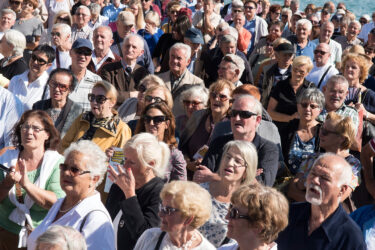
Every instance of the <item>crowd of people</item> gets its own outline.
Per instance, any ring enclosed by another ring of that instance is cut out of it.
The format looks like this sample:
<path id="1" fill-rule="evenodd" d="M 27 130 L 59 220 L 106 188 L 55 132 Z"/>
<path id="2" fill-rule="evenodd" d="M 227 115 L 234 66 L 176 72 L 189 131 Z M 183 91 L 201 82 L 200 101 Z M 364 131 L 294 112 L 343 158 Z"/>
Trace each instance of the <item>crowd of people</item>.
<path id="1" fill-rule="evenodd" d="M 28 249 L 33 250 L 105 250 L 194 249 L 198 250 L 355 249 L 375 249 L 375 171 L 373 159 L 375 155 L 375 13 L 355 16 L 342 1 L 336 5 L 330 1 L 319 7 L 312 3 L 301 7 L 298 0 L 285 0 L 282 5 L 263 0 L 5 0 L 0 3 L 0 250 Z"/>

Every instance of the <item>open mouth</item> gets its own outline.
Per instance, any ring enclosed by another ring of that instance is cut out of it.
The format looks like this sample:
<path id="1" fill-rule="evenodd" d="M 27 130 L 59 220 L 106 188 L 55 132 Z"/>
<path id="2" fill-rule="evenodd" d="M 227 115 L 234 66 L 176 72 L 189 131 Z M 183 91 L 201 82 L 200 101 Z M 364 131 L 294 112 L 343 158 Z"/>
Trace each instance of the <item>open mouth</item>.
<path id="1" fill-rule="evenodd" d="M 233 173 L 234 172 L 231 168 L 227 168 L 223 170 L 227 173 Z"/>

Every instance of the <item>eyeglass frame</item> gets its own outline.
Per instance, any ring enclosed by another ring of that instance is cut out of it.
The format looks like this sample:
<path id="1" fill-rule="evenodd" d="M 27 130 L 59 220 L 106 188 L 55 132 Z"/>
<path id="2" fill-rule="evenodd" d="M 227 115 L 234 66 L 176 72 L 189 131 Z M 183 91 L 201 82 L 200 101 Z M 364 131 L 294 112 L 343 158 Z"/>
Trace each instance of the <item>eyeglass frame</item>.
<path id="1" fill-rule="evenodd" d="M 111 99 L 103 95 L 95 95 L 91 93 L 88 94 L 88 99 L 90 103 L 95 101 L 98 104 L 104 104 L 107 100 Z M 98 101 L 98 98 L 102 98 L 100 99 Z"/>
<path id="2" fill-rule="evenodd" d="M 39 133 L 46 130 L 45 128 L 41 128 L 37 126 L 33 125 L 22 124 L 21 126 L 20 124 L 20 128 L 23 132 L 27 132 L 30 129 L 32 129 L 33 132 L 38 133 Z"/>
<path id="3" fill-rule="evenodd" d="M 30 60 L 32 60 L 32 62 L 38 61 L 37 62 L 37 63 L 39 66 L 43 66 L 49 63 L 47 62 L 49 61 L 47 61 L 42 58 L 41 58 L 33 53 L 32 52 Z"/>
<path id="4" fill-rule="evenodd" d="M 163 214 L 163 215 L 167 215 L 169 216 L 176 212 L 180 211 L 179 209 L 167 206 L 163 206 L 161 202 L 159 205 L 159 212 Z"/>
<path id="5" fill-rule="evenodd" d="M 68 165 L 64 163 L 60 163 L 59 166 L 60 170 L 64 172 L 67 171 L 69 171 L 71 175 L 75 177 L 78 176 L 83 175 L 89 173 L 91 173 L 91 171 L 87 170 L 80 170 L 78 167 L 74 166 L 68 166 Z"/>
<path id="6" fill-rule="evenodd" d="M 233 219 L 237 220 L 238 219 L 242 219 L 251 220 L 251 218 L 247 215 L 240 215 L 239 212 L 238 208 L 236 208 L 232 205 L 234 204 L 230 204 L 229 208 L 228 209 L 228 217 L 229 219 Z M 236 212 L 234 215 L 233 212 Z"/>

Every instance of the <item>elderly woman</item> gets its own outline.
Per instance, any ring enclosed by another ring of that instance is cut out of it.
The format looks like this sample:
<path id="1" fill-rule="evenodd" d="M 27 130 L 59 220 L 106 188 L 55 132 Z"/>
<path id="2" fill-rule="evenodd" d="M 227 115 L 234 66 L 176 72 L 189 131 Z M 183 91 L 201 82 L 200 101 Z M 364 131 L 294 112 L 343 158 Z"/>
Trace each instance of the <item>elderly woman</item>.
<path id="1" fill-rule="evenodd" d="M 219 250 L 243 249 L 256 250 L 267 250 L 269 249 L 276 250 L 278 245 L 274 242 L 277 238 L 279 233 L 285 229 L 288 224 L 288 219 L 289 207 L 288 202 L 284 196 L 275 189 L 258 184 L 245 185 L 236 190 L 233 194 L 231 200 L 231 205 L 227 214 L 227 219 L 229 220 L 227 236 L 236 240 L 237 242 L 220 247 Z"/>
<path id="2" fill-rule="evenodd" d="M 146 24 L 144 29 L 142 29 L 138 30 L 138 34 L 143 37 L 146 41 L 151 53 L 152 55 L 159 39 L 163 34 L 164 33 L 161 29 L 157 28 L 160 26 L 160 17 L 158 13 L 154 11 L 150 11 L 145 15 L 145 20 Z"/>
<path id="3" fill-rule="evenodd" d="M 168 18 L 168 21 L 164 24 L 163 24 L 161 29 L 162 29 L 164 33 L 172 33 L 172 28 L 177 19 L 181 6 L 179 1 L 171 1 L 167 4 L 166 9 L 167 14 Z"/>
<path id="4" fill-rule="evenodd" d="M 272 4 L 269 9 L 269 13 L 267 18 L 266 20 L 268 25 L 270 25 L 274 22 L 279 21 L 281 17 L 281 13 L 282 7 L 278 4 Z"/>
<path id="5" fill-rule="evenodd" d="M 209 96 L 209 92 L 208 89 L 201 85 L 192 85 L 191 87 L 181 93 L 181 97 L 180 99 L 184 108 L 186 114 L 182 115 L 181 115 L 176 118 L 176 130 L 179 134 L 183 134 L 182 133 L 185 128 L 187 122 L 195 111 L 201 110 L 206 108 Z"/>
<path id="6" fill-rule="evenodd" d="M 71 126 L 73 122 L 83 111 L 82 107 L 78 104 L 70 100 L 68 97 L 69 93 L 74 90 L 77 84 L 71 71 L 61 68 L 59 68 L 52 71 L 47 82 L 49 89 L 50 95 L 50 99 L 38 101 L 33 106 L 33 110 L 43 110 L 47 112 L 50 116 L 54 122 L 55 126 L 60 133 L 62 139 L 66 133 Z"/>
<path id="7" fill-rule="evenodd" d="M 186 180 L 186 162 L 181 151 L 177 149 L 177 142 L 175 136 L 175 121 L 174 116 L 170 108 L 166 103 L 162 102 L 156 102 L 150 104 L 146 106 L 142 113 L 141 117 L 137 125 L 136 129 L 135 134 L 146 132 L 150 133 L 157 137 L 158 140 L 166 143 L 169 147 L 171 151 L 171 157 L 169 161 L 168 168 L 165 174 L 166 181 L 179 180 Z"/>
<path id="8" fill-rule="evenodd" d="M 295 175 L 299 169 L 301 163 L 310 155 L 315 152 L 319 151 L 319 134 L 320 124 L 316 119 L 325 106 L 325 99 L 323 94 L 318 88 L 307 88 L 297 99 L 297 110 L 299 119 L 294 119 L 289 122 L 286 127 L 285 133 L 280 134 L 281 138 L 284 160 L 291 173 Z"/>
<path id="9" fill-rule="evenodd" d="M 346 159 L 346 160 L 352 167 L 353 178 L 349 189 L 343 195 L 341 199 L 342 203 L 345 199 L 346 210 L 351 211 L 355 209 L 350 199 L 346 200 L 359 184 L 361 165 L 360 161 L 348 152 L 351 145 L 355 140 L 355 129 L 352 121 L 350 117 L 344 117 L 339 115 L 334 112 L 329 112 L 326 119 L 319 132 L 320 146 L 326 152 L 330 152 L 338 155 Z M 314 161 L 320 154 L 312 154 L 306 161 L 302 163 L 296 177 L 289 186 L 288 197 L 296 201 L 305 201 L 305 188 L 304 184 L 307 176 Z"/>
<path id="10" fill-rule="evenodd" d="M 186 156 L 186 159 L 193 161 L 195 153 L 204 146 L 209 144 L 211 133 L 216 123 L 227 119 L 227 113 L 230 107 L 230 101 L 232 96 L 232 92 L 235 88 L 233 84 L 226 80 L 219 80 L 210 85 L 209 92 L 208 108 L 194 112 L 188 121 L 185 129 L 181 135 L 179 147 Z"/>
<path id="11" fill-rule="evenodd" d="M 163 142 L 158 141 L 156 137 L 148 133 L 142 133 L 132 137 L 125 145 L 124 150 L 125 162 L 123 166 L 118 166 L 118 172 L 110 166 L 109 171 L 111 180 L 118 185 L 112 185 L 106 205 L 113 220 L 115 231 L 117 249 L 129 250 L 133 249 L 138 239 L 145 230 L 149 228 L 158 226 L 160 222 L 158 214 L 158 208 L 161 201 L 159 195 L 164 184 L 162 179 L 170 158 L 170 148 Z"/>
<path id="12" fill-rule="evenodd" d="M 138 241 L 135 250 L 162 249 L 187 249 L 206 250 L 217 249 L 210 243 L 204 237 L 197 229 L 209 218 L 211 211 L 211 207 L 210 196 L 208 192 L 197 184 L 192 182 L 180 181 L 174 181 L 165 185 L 160 194 L 162 201 L 159 207 L 159 215 L 162 221 L 160 228 L 153 228 L 144 232 Z"/>
<path id="13" fill-rule="evenodd" d="M 235 140 L 227 143 L 224 148 L 218 172 L 220 180 L 201 184 L 212 196 L 212 211 L 209 220 L 200 228 L 200 232 L 216 247 L 217 247 L 228 242 L 229 238 L 226 238 L 228 220 L 225 218 L 228 210 L 233 192 L 238 189 L 242 185 L 247 185 L 255 182 L 257 167 L 257 163 L 258 159 L 257 152 L 253 144 L 249 142 Z"/>
<path id="14" fill-rule="evenodd" d="M 36 249 L 37 238 L 45 232 L 50 226 L 59 225 L 72 227 L 80 232 L 85 238 L 88 249 L 106 249 L 110 250 L 115 249 L 114 240 L 115 237 L 110 215 L 104 206 L 101 201 L 100 193 L 95 190 L 102 181 L 107 170 L 107 158 L 105 154 L 95 143 L 86 140 L 82 140 L 76 143 L 72 143 L 69 148 L 65 151 L 65 162 L 60 165 L 60 174 L 61 186 L 67 197 L 58 200 L 49 211 L 42 223 L 32 232 L 28 239 L 27 245 L 29 250 Z"/>
<path id="15" fill-rule="evenodd" d="M 0 60 L 0 74 L 8 80 L 4 84 L 8 87 L 9 82 L 13 76 L 21 74 L 27 70 L 28 66 L 23 57 L 23 52 L 26 45 L 26 40 L 24 35 L 20 32 L 12 29 L 5 32 L 0 42 L 0 53 L 5 57 Z"/>
<path id="16" fill-rule="evenodd" d="M 43 234 L 39 236 L 36 242 L 37 246 L 36 245 L 36 250 L 60 249 L 63 250 L 87 250 L 87 246 L 85 240 L 83 236 L 80 232 L 76 230 L 71 227 L 65 226 L 55 225 L 48 228 Z"/>
<path id="17" fill-rule="evenodd" d="M 9 172 L 1 171 L 0 174 L 0 249 L 16 249 L 18 244 L 21 248 L 26 246 L 27 231 L 31 230 L 39 225 L 57 199 L 63 197 L 64 193 L 61 189 L 59 175 L 59 164 L 63 161 L 63 157 L 55 151 L 60 141 L 59 134 L 53 124 L 53 122 L 46 112 L 42 111 L 26 111 L 14 128 L 13 137 L 13 144 L 15 148 L 8 148 L 0 157 L 0 163 L 9 169 Z"/>
<path id="18" fill-rule="evenodd" d="M 297 99 L 302 93 L 305 89 L 316 86 L 312 83 L 304 79 L 309 73 L 313 67 L 312 61 L 309 57 L 305 56 L 298 56 L 293 60 L 292 67 L 292 72 L 291 77 L 281 81 L 276 85 L 272 88 L 269 102 L 267 110 L 279 130 L 280 134 L 284 131 L 286 124 L 290 121 L 294 119 L 298 119 L 297 104 Z"/>

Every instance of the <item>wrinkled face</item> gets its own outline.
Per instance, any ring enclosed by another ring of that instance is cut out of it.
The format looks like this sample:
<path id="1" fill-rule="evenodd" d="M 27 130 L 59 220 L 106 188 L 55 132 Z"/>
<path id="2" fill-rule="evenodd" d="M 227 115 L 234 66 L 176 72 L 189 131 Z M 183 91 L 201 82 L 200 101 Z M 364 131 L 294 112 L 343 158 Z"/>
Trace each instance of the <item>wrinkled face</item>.
<path id="1" fill-rule="evenodd" d="M 93 38 L 93 42 L 95 50 L 102 51 L 108 51 L 113 42 L 111 35 L 108 30 L 99 27 L 94 31 Z"/>
<path id="2" fill-rule="evenodd" d="M 355 81 L 359 80 L 361 72 L 361 69 L 359 65 L 356 61 L 349 59 L 351 60 L 347 60 L 344 67 L 344 75 L 346 79 L 350 82 L 351 81 Z"/>
<path id="3" fill-rule="evenodd" d="M 141 0 L 143 10 L 146 11 L 148 11 L 149 10 L 151 5 L 152 5 L 152 0 Z"/>
<path id="4" fill-rule="evenodd" d="M 223 90 L 210 92 L 210 106 L 212 113 L 221 114 L 219 115 L 224 116 L 227 112 L 230 106 L 230 100 L 231 98 L 230 91 L 228 88 L 224 88 Z"/>
<path id="5" fill-rule="evenodd" d="M 239 76 L 236 71 L 235 68 L 235 64 L 234 66 L 231 62 L 223 61 L 222 61 L 219 66 L 218 69 L 218 74 L 219 78 L 225 79 L 234 83 L 235 82 L 238 80 Z"/>
<path id="6" fill-rule="evenodd" d="M 272 25 L 270 28 L 269 32 L 270 34 L 274 34 L 278 37 L 281 37 L 282 32 L 279 25 Z"/>
<path id="7" fill-rule="evenodd" d="M 333 83 L 328 82 L 327 85 L 323 86 L 323 92 L 325 97 L 326 109 L 329 111 L 336 110 L 341 107 L 345 100 L 346 96 L 348 92 L 348 88 L 345 84 Z"/>
<path id="8" fill-rule="evenodd" d="M 318 104 L 318 103 L 311 101 L 307 100 L 303 100 L 302 102 L 297 104 L 297 108 L 300 119 L 306 121 L 313 121 L 317 118 L 321 111 L 321 109 Z"/>
<path id="9" fill-rule="evenodd" d="M 245 136 L 250 135 L 255 132 L 261 118 L 258 114 L 258 116 L 252 116 L 249 118 L 242 118 L 238 115 L 230 118 L 232 131 L 235 139 L 242 138 Z M 254 104 L 252 101 L 244 99 L 239 99 L 241 100 L 235 100 L 231 108 L 232 110 L 243 111 L 249 111 L 254 113 Z"/>
<path id="10" fill-rule="evenodd" d="M 233 21 L 234 25 L 240 25 L 242 27 L 245 23 L 245 19 L 244 15 L 238 14 L 236 16 L 235 14 Z"/>
<path id="11" fill-rule="evenodd" d="M 334 27 L 333 24 L 329 23 L 330 24 L 325 24 L 321 27 L 320 36 L 321 40 L 327 41 L 328 40 L 332 37 L 334 31 Z"/>
<path id="12" fill-rule="evenodd" d="M 6 41 L 5 37 L 4 35 L 0 41 L 0 53 L 3 54 L 4 57 L 12 55 L 13 51 L 13 49 L 14 47 Z"/>
<path id="13" fill-rule="evenodd" d="M 236 147 L 231 147 L 226 153 L 222 155 L 222 158 L 220 164 L 219 173 L 223 181 L 224 180 L 233 183 L 239 183 L 245 178 L 244 175 L 246 171 L 246 163 L 241 154 L 240 150 Z"/>
<path id="14" fill-rule="evenodd" d="M 117 21 L 116 23 L 117 29 L 117 33 L 118 31 L 119 36 L 123 38 L 130 34 L 134 33 L 135 29 L 134 24 L 125 25 L 123 22 L 119 21 Z"/>
<path id="15" fill-rule="evenodd" d="M 247 20 L 252 20 L 254 17 L 256 13 L 257 8 L 256 7 L 254 3 L 250 2 L 249 2 L 245 5 L 244 6 L 244 12 Z"/>
<path id="16" fill-rule="evenodd" d="M 280 19 L 281 11 L 282 10 L 274 10 L 276 11 L 271 11 L 270 13 L 270 17 L 272 21 L 275 21 Z"/>
<path id="17" fill-rule="evenodd" d="M 49 84 L 50 96 L 52 100 L 58 101 L 67 100 L 67 98 L 70 92 L 70 83 L 71 79 L 67 74 L 61 73 L 55 73 L 48 83 Z"/>
<path id="18" fill-rule="evenodd" d="M 252 240 L 259 239 L 259 236 L 256 234 L 255 229 L 251 228 L 248 220 L 241 218 L 235 219 L 231 219 L 229 216 L 229 210 L 225 218 L 229 221 L 228 224 L 228 229 L 227 236 L 236 240 L 241 239 L 243 236 L 245 232 L 249 238 L 247 239 Z M 248 209 L 245 207 L 241 205 L 237 204 L 233 204 L 232 207 L 238 210 L 238 214 L 241 215 L 247 215 Z"/>
<path id="19" fill-rule="evenodd" d="M 45 142 L 49 139 L 49 135 L 47 131 L 44 130 L 46 129 L 44 126 L 42 122 L 39 117 L 34 116 L 30 116 L 22 125 L 21 130 L 21 143 L 24 148 L 33 149 L 44 147 Z"/>
<path id="20" fill-rule="evenodd" d="M 92 51 L 89 48 L 83 47 L 79 48 L 73 49 L 70 51 L 70 55 L 72 59 L 72 67 L 76 67 L 82 69 L 87 67 L 90 62 L 91 58 Z"/>
<path id="21" fill-rule="evenodd" d="M 182 232 L 186 227 L 187 226 L 183 224 L 186 220 L 186 218 L 183 218 L 181 212 L 179 211 L 178 210 L 176 205 L 171 196 L 167 196 L 162 200 L 162 205 L 168 209 L 168 208 L 177 209 L 177 211 L 171 212 L 169 213 L 171 214 L 166 214 L 161 211 L 158 214 L 161 220 L 161 222 L 160 229 L 168 233 L 174 233 Z"/>
<path id="22" fill-rule="evenodd" d="M 67 34 L 63 33 L 61 28 L 53 28 L 51 34 L 52 42 L 56 47 L 61 46 L 67 43 L 70 39 L 70 34 Z"/>
<path id="23" fill-rule="evenodd" d="M 289 67 L 292 63 L 294 58 L 293 54 L 289 53 L 276 52 L 275 50 L 275 57 L 279 67 L 284 69 Z"/>
<path id="24" fill-rule="evenodd" d="M 112 115 L 112 109 L 114 105 L 114 102 L 110 99 L 107 97 L 107 93 L 106 92 L 103 88 L 99 87 L 97 87 L 92 89 L 91 94 L 95 95 L 96 96 L 103 96 L 107 98 L 103 103 L 98 103 L 95 99 L 94 101 L 90 101 L 91 111 L 97 119 L 98 118 L 103 118 L 108 117 L 111 113 Z"/>
<path id="25" fill-rule="evenodd" d="M 296 34 L 298 39 L 301 40 L 306 41 L 311 33 L 311 30 L 308 29 L 307 25 L 298 25 L 296 29 Z"/>
<path id="26" fill-rule="evenodd" d="M 145 126 L 146 132 L 153 134 L 155 136 L 161 141 L 164 139 L 164 134 L 166 129 L 167 130 L 170 124 L 170 120 L 161 121 L 157 121 L 155 117 L 159 117 L 163 116 L 166 117 L 164 113 L 158 109 L 154 108 L 147 110 L 146 116 L 150 118 L 152 118 L 148 121 L 147 122 L 145 118 Z"/>
<path id="27" fill-rule="evenodd" d="M 307 65 L 302 65 L 300 66 L 296 66 L 292 68 L 292 81 L 297 82 L 302 82 L 306 76 L 307 76 L 309 72 L 308 71 Z"/>
<path id="28" fill-rule="evenodd" d="M 61 247 L 61 246 L 48 243 L 42 242 L 37 245 L 36 250 L 64 250 Z"/>
<path id="29" fill-rule="evenodd" d="M 199 110 L 200 110 L 205 108 L 205 105 L 199 97 L 198 96 L 196 97 L 188 97 L 183 100 L 184 107 L 185 109 L 186 115 L 190 118 L 193 112 Z"/>
<path id="30" fill-rule="evenodd" d="M 30 72 L 35 73 L 33 74 L 39 75 L 41 74 L 48 69 L 51 65 L 51 63 L 48 63 L 48 59 L 47 55 L 43 52 L 39 51 L 34 51 L 32 54 L 32 55 L 29 62 L 29 66 Z"/>
<path id="31" fill-rule="evenodd" d="M 223 55 L 230 54 L 235 54 L 236 52 L 237 45 L 234 43 L 228 42 L 230 43 L 224 43 L 220 44 L 220 48 L 223 54 Z"/>
<path id="32" fill-rule="evenodd" d="M 347 32 L 348 35 L 354 37 L 358 35 L 360 33 L 361 29 L 359 25 L 355 23 L 353 23 L 353 22 L 349 24 Z"/>
<path id="33" fill-rule="evenodd" d="M 142 55 L 144 51 L 142 47 L 142 41 L 141 41 L 136 37 L 131 37 L 125 41 L 122 47 L 123 56 L 125 60 L 135 61 L 138 57 Z"/>
<path id="34" fill-rule="evenodd" d="M 80 28 L 81 28 L 87 25 L 89 21 L 91 16 L 90 12 L 87 9 L 81 8 L 77 10 L 73 18 L 74 23 Z"/>
<path id="35" fill-rule="evenodd" d="M 134 149 L 130 147 L 125 147 L 124 150 L 124 155 L 125 159 L 124 168 L 130 168 L 136 180 L 143 177 L 147 176 L 152 170 L 142 164 L 138 157 L 137 151 Z"/>
<path id="36" fill-rule="evenodd" d="M 181 49 L 172 49 L 171 51 L 170 49 L 170 54 L 169 63 L 170 71 L 174 74 L 178 76 L 180 76 L 186 69 L 190 62 L 190 58 L 187 58 L 185 52 L 185 50 Z"/>
<path id="37" fill-rule="evenodd" d="M 0 31 L 4 32 L 4 31 L 8 30 L 14 25 L 15 21 L 14 17 L 10 14 L 5 14 L 1 17 L 0 26 Z"/>
<path id="38" fill-rule="evenodd" d="M 324 65 L 328 62 L 330 55 L 330 51 L 329 46 L 330 45 L 321 43 L 315 48 L 314 53 L 314 58 L 317 65 L 320 66 Z"/>

